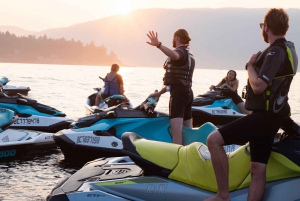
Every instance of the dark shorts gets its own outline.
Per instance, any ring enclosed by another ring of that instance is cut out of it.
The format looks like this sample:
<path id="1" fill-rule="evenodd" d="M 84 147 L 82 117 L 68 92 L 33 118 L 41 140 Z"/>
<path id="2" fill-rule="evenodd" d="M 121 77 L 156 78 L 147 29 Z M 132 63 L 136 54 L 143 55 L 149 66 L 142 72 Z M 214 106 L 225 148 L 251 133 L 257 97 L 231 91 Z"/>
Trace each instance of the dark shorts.
<path id="1" fill-rule="evenodd" d="M 235 92 L 229 91 L 231 92 L 227 92 L 223 95 L 226 95 L 232 98 L 232 100 L 236 105 L 242 102 L 243 102 L 242 98 L 239 96 L 237 92 Z"/>
<path id="2" fill-rule="evenodd" d="M 274 139 L 275 135 L 278 131 L 281 125 L 284 116 L 276 115 L 266 112 L 251 112 L 253 113 L 230 123 L 219 129 L 218 129 L 221 134 L 226 145 L 233 144 L 244 144 L 250 141 L 251 162 L 257 162 L 267 164 L 271 152 Z"/>
<path id="3" fill-rule="evenodd" d="M 110 96 L 107 94 L 101 93 L 101 98 L 104 99 L 108 98 Z"/>
<path id="4" fill-rule="evenodd" d="M 233 92 L 235 93 L 232 93 L 231 97 L 233 101 L 236 105 L 244 101 L 242 99 L 237 93 Z"/>
<path id="5" fill-rule="evenodd" d="M 191 110 L 193 99 L 194 98 L 192 89 L 190 87 L 186 87 L 179 85 L 172 85 L 170 93 L 169 109 L 169 113 L 170 119 L 175 118 L 183 118 L 184 121 L 192 118 L 192 112 Z"/>

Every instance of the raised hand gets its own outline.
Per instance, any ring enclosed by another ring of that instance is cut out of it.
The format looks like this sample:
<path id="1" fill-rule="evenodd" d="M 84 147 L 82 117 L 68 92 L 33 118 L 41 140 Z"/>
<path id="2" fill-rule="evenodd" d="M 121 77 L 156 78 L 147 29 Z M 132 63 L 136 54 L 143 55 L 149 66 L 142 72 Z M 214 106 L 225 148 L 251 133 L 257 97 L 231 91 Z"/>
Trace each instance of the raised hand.
<path id="1" fill-rule="evenodd" d="M 147 35 L 151 42 L 147 42 L 149 45 L 156 46 L 159 44 L 157 32 L 155 34 L 153 31 L 149 31 L 149 35 L 148 33 Z"/>

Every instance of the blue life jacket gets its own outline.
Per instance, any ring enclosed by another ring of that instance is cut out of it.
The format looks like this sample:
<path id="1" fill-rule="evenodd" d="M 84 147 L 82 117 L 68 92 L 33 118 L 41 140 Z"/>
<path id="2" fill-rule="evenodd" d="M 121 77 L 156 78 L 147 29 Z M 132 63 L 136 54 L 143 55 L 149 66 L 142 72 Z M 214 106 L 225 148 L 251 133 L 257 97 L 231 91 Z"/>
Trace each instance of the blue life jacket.
<path id="1" fill-rule="evenodd" d="M 107 75 L 104 80 L 105 84 L 105 89 L 103 93 L 108 95 L 110 96 L 118 94 L 121 94 L 120 87 L 120 85 L 118 81 L 118 73 L 110 82 L 107 77 Z"/>

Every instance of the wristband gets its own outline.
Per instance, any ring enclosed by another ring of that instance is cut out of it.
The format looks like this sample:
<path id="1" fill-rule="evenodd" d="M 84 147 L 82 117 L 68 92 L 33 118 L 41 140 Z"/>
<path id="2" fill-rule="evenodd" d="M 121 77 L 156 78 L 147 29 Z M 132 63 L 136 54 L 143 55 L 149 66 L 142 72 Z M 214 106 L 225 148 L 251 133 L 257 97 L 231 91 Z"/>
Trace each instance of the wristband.
<path id="1" fill-rule="evenodd" d="M 159 44 L 155 47 L 160 48 L 162 44 L 160 41 Z"/>
<path id="2" fill-rule="evenodd" d="M 246 71 L 248 66 L 249 65 L 253 65 L 253 64 L 249 62 L 250 63 L 246 63 L 245 66 Z"/>

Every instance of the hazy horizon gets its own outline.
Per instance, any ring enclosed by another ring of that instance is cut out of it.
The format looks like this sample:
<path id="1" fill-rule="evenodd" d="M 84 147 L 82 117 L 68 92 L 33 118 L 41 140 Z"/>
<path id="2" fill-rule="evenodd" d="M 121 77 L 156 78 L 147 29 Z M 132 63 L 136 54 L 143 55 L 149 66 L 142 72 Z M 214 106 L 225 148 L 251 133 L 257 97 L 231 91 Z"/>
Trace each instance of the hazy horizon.
<path id="1" fill-rule="evenodd" d="M 80 41 L 84 44 L 88 44 L 92 42 L 96 45 L 107 49 L 107 53 L 114 52 L 120 61 L 128 66 L 152 66 L 158 67 L 162 65 L 166 58 L 161 52 L 146 43 L 148 40 L 146 34 L 151 30 L 158 32 L 159 40 L 166 46 L 172 48 L 172 38 L 174 31 L 180 28 L 185 28 L 189 33 L 192 39 L 190 47 L 196 59 L 196 68 L 211 69 L 243 69 L 245 63 L 253 53 L 262 50 L 268 46 L 262 39 L 261 32 L 259 25 L 268 9 L 266 8 L 257 9 L 237 8 L 221 8 L 214 9 L 210 8 L 176 9 L 167 8 L 161 9 L 149 8 L 151 9 L 141 9 L 133 11 L 126 15 L 119 15 L 111 16 L 100 19 L 74 24 L 68 27 L 49 29 L 38 32 L 32 32 L 12 27 L 9 28 L 16 36 L 29 35 L 33 34 L 37 37 L 45 37 L 56 39 L 64 38 L 68 40 Z M 300 20 L 300 14 L 299 9 L 286 9 L 290 17 L 290 28 L 287 34 L 287 39 L 293 41 L 297 48 L 300 43 L 299 35 L 300 31 L 298 24 Z M 0 31 L 4 31 L 5 27 L 0 27 Z"/>
<path id="2" fill-rule="evenodd" d="M 25 1 L 21 0 L 11 0 L 1 4 L 0 11 L 1 16 L 0 21 L 0 26 L 15 26 L 30 31 L 42 31 L 48 29 L 66 27 L 79 23 L 96 20 L 115 15 L 123 15 L 124 17 L 131 12 L 138 9 L 157 8 L 182 9 L 191 8 L 234 8 L 264 8 L 279 7 L 287 9 L 292 8 L 300 8 L 300 2 L 289 0 L 284 1 L 274 0 L 261 1 L 257 0 L 248 1 L 244 0 L 212 0 L 208 1 L 204 0 L 186 0 L 188 1 L 173 0 L 171 4 L 169 0 L 112 0 L 108 1 L 104 0 L 55 0 L 49 1 L 29 0 Z"/>

